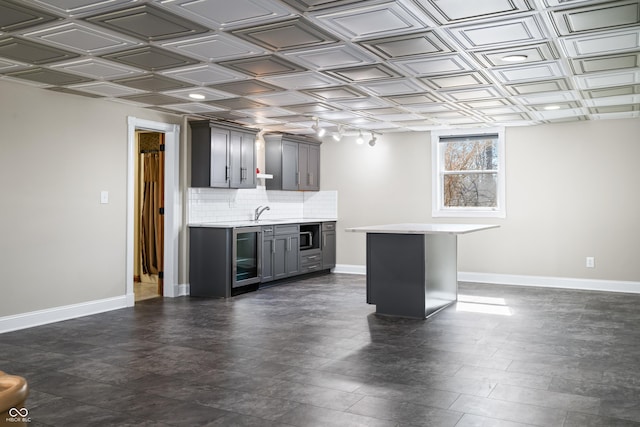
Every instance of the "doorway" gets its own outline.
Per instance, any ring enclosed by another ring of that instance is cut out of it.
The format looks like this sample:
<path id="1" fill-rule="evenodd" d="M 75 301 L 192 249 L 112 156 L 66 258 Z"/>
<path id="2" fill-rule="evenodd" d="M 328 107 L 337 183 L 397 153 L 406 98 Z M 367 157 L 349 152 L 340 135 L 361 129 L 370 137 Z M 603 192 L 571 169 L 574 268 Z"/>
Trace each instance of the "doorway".
<path id="1" fill-rule="evenodd" d="M 178 278 L 179 240 L 182 221 L 182 206 L 179 175 L 180 125 L 152 121 L 128 116 L 127 159 L 127 215 L 125 279 L 126 287 L 126 306 L 135 306 L 134 283 L 134 277 L 135 255 L 134 244 L 136 240 L 134 229 L 136 214 L 135 204 L 136 174 L 135 166 L 138 161 L 139 154 L 136 142 L 136 131 L 150 131 L 164 134 L 165 149 L 164 154 L 164 209 L 163 222 L 164 232 L 162 253 L 163 263 L 163 283 L 159 284 L 163 297 L 175 297 L 188 294 L 188 285 L 179 285 Z"/>
<path id="2" fill-rule="evenodd" d="M 163 296 L 164 256 L 164 161 L 165 137 L 164 133 L 152 131 L 136 130 L 136 143 L 137 161 L 135 166 L 136 180 L 135 186 L 134 253 L 134 298 L 136 302 L 144 300 Z"/>

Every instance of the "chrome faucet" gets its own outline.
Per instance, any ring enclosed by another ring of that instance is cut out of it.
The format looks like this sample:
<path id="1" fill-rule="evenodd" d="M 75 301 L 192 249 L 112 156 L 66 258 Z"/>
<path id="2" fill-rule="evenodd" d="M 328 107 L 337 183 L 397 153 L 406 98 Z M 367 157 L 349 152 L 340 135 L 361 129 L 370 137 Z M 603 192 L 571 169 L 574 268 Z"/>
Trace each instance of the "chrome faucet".
<path id="1" fill-rule="evenodd" d="M 257 222 L 262 213 L 266 210 L 270 210 L 270 208 L 269 206 L 261 207 L 263 206 L 258 206 L 255 211 L 254 220 Z"/>

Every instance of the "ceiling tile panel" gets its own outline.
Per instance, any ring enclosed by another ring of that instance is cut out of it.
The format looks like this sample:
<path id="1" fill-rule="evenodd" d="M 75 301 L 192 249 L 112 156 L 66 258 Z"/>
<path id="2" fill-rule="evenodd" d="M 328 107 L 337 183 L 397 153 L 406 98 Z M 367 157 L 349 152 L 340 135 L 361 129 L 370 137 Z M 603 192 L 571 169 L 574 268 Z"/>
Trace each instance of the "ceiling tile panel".
<path id="1" fill-rule="evenodd" d="M 624 54 L 608 55 L 588 58 L 572 59 L 570 63 L 575 74 L 582 74 L 618 70 L 634 68 L 638 68 L 640 65 L 640 52 L 632 52 Z"/>
<path id="2" fill-rule="evenodd" d="M 413 94 L 393 96 L 388 96 L 383 98 L 397 104 L 406 107 L 413 105 L 420 105 L 424 104 L 442 102 L 439 98 L 434 95 L 430 93 L 421 93 L 417 94 Z"/>
<path id="3" fill-rule="evenodd" d="M 374 64 L 370 65 L 367 65 L 355 67 L 336 69 L 324 72 L 350 83 L 359 82 L 367 82 L 376 80 L 389 79 L 400 77 L 398 73 L 390 68 L 382 64 Z"/>
<path id="4" fill-rule="evenodd" d="M 18 71 L 6 74 L 9 77 L 27 80 L 48 85 L 61 86 L 70 85 L 89 81 L 90 79 L 72 74 L 48 69 L 42 68 L 27 69 L 29 70 Z"/>
<path id="5" fill-rule="evenodd" d="M 198 63 L 198 61 L 188 57 L 153 46 L 146 46 L 140 48 L 132 49 L 103 55 L 102 58 L 114 61 L 153 72 L 182 67 Z"/>
<path id="6" fill-rule="evenodd" d="M 357 40 L 366 38 L 383 37 L 404 33 L 424 30 L 430 26 L 431 20 L 408 0 L 398 0 L 379 3 L 364 2 L 363 7 L 358 4 L 351 8 L 312 15 L 330 29 L 350 40 Z"/>
<path id="7" fill-rule="evenodd" d="M 303 72 L 299 73 L 295 73 L 278 76 L 264 77 L 263 80 L 277 86 L 286 87 L 291 90 L 296 90 L 332 86 L 338 85 L 342 83 L 342 81 L 318 72 Z"/>
<path id="8" fill-rule="evenodd" d="M 312 89 L 304 90 L 303 92 L 320 99 L 328 101 L 339 101 L 348 99 L 363 98 L 367 97 L 366 93 L 349 86 L 335 86 L 337 87 L 332 87 L 316 89 Z"/>
<path id="9" fill-rule="evenodd" d="M 410 76 L 420 76 L 439 75 L 447 73 L 455 73 L 465 71 L 471 71 L 473 68 L 472 64 L 461 56 L 462 55 L 453 55 L 431 56 L 402 60 L 389 61 L 401 69 Z"/>
<path id="10" fill-rule="evenodd" d="M 266 105 L 262 103 L 250 99 L 244 98 L 231 98 L 227 99 L 216 100 L 209 103 L 215 106 L 227 109 L 236 110 L 240 110 L 252 108 L 259 108 L 266 107 Z M 244 118 L 247 114 L 241 114 Z"/>
<path id="11" fill-rule="evenodd" d="M 322 103 L 310 103 L 306 104 L 287 106 L 286 109 L 294 112 L 300 114 L 314 115 L 318 113 L 338 110 L 338 109 L 328 104 Z"/>
<path id="12" fill-rule="evenodd" d="M 175 104 L 180 103 L 180 99 L 176 98 L 166 95 L 154 93 L 145 93 L 141 94 L 133 95 L 121 97 L 121 99 L 138 103 L 142 104 L 155 105 L 162 105 Z"/>
<path id="13" fill-rule="evenodd" d="M 174 104 L 164 105 L 164 108 L 184 113 L 190 113 L 194 114 L 199 113 L 207 113 L 222 110 L 218 108 L 211 105 L 195 102 L 189 102 L 191 103 Z"/>
<path id="14" fill-rule="evenodd" d="M 635 50 L 640 49 L 640 29 L 631 29 L 623 31 L 604 32 L 593 34 L 560 38 L 559 42 L 564 46 L 569 57 L 591 56 L 595 55 L 608 54 L 624 51 Z"/>
<path id="15" fill-rule="evenodd" d="M 531 15 L 516 19 L 493 21 L 485 23 L 453 27 L 449 29 L 451 35 L 463 46 L 468 49 L 477 49 L 496 48 L 511 45 L 520 45 L 543 41 L 545 36 L 540 23 L 535 16 Z"/>
<path id="16" fill-rule="evenodd" d="M 61 15 L 70 17 L 83 16 L 97 13 L 116 8 L 120 8 L 126 5 L 131 5 L 132 3 L 136 3 L 136 0 L 31 0 L 32 3 Z"/>
<path id="17" fill-rule="evenodd" d="M 362 0 L 282 0 L 286 3 L 290 5 L 300 11 L 304 12 L 308 12 L 333 8 L 335 7 L 349 5 L 357 3 L 361 3 Z"/>
<path id="18" fill-rule="evenodd" d="M 316 99 L 312 97 L 298 92 L 292 91 L 286 91 L 277 93 L 260 95 L 256 96 L 252 96 L 252 100 L 253 99 L 270 106 L 283 106 L 300 104 L 312 102 L 316 102 Z"/>
<path id="19" fill-rule="evenodd" d="M 630 70 L 625 72 L 599 73 L 596 75 L 584 75 L 575 77 L 575 82 L 580 89 L 588 89 L 601 88 L 615 86 L 632 85 L 640 83 L 640 70 Z"/>
<path id="20" fill-rule="evenodd" d="M 408 79 L 393 79 L 395 80 L 379 81 L 381 82 L 364 83 L 360 86 L 377 96 L 388 96 L 406 94 L 425 92 L 426 88 L 418 83 Z"/>
<path id="21" fill-rule="evenodd" d="M 529 1 L 525 0 L 479 0 L 475 1 L 461 0 L 416 0 L 430 14 L 436 18 L 441 24 L 452 23 L 468 20 L 483 19 L 530 11 L 532 8 Z"/>
<path id="22" fill-rule="evenodd" d="M 69 86 L 73 89 L 80 91 L 94 94 L 106 97 L 118 97 L 142 93 L 143 91 L 136 89 L 109 82 L 94 82 L 82 84 L 74 85 Z"/>
<path id="23" fill-rule="evenodd" d="M 290 73 L 306 71 L 305 69 L 289 61 L 274 55 L 263 56 L 220 62 L 221 65 L 254 77 L 266 77 Z"/>
<path id="24" fill-rule="evenodd" d="M 67 60 L 80 56 L 75 53 L 41 44 L 15 37 L 7 37 L 5 38 L 0 38 L 0 57 L 6 58 L 20 62 L 33 65 L 42 65 Z"/>
<path id="25" fill-rule="evenodd" d="M 495 88 L 491 87 L 485 87 L 481 88 L 458 90 L 442 90 L 437 92 L 447 98 L 452 100 L 456 102 L 460 102 L 472 100 L 486 99 L 497 98 L 503 98 L 502 94 L 498 92 Z"/>
<path id="26" fill-rule="evenodd" d="M 515 64 L 508 58 L 520 57 L 519 63 L 531 63 L 540 62 L 558 59 L 559 55 L 555 47 L 552 42 L 545 42 L 524 46 L 517 46 L 505 48 L 476 51 L 470 53 L 480 62 L 487 67 L 509 66 Z"/>
<path id="27" fill-rule="evenodd" d="M 567 90 L 570 88 L 567 81 L 563 79 L 558 79 L 554 80 L 551 80 L 507 85 L 505 86 L 512 94 L 517 95 L 545 92 L 554 92 Z"/>
<path id="28" fill-rule="evenodd" d="M 590 31 L 617 28 L 637 25 L 640 24 L 640 3 L 636 0 L 626 0 L 624 1 L 610 2 L 600 3 L 592 5 L 554 11 L 551 12 L 555 28 L 559 35 L 568 35 Z"/>
<path id="29" fill-rule="evenodd" d="M 559 63 L 557 62 L 544 62 L 546 63 L 529 64 L 527 65 L 496 68 L 489 71 L 501 81 L 506 83 L 513 82 L 537 80 L 552 79 L 562 77 L 564 74 Z"/>
<path id="30" fill-rule="evenodd" d="M 316 47 L 329 44 L 333 44 L 338 41 L 335 37 L 305 19 L 298 18 L 296 19 L 259 26 L 233 31 L 232 34 L 271 51 L 277 51 L 297 49 L 302 49 L 310 47 Z"/>
<path id="31" fill-rule="evenodd" d="M 192 37 L 183 40 L 161 43 L 162 47 L 167 49 L 176 51 L 184 55 L 202 60 L 211 62 L 228 60 L 251 56 L 263 55 L 269 52 L 263 49 L 228 35 L 224 34 L 214 34 L 212 35 Z"/>
<path id="32" fill-rule="evenodd" d="M 280 20 L 292 16 L 291 11 L 279 2 L 274 0 L 168 0 L 161 3 L 167 9 L 214 29 L 226 29 L 251 26 L 270 21 Z"/>
<path id="33" fill-rule="evenodd" d="M 90 58 L 53 65 L 51 68 L 72 73 L 99 80 L 103 79 L 108 80 L 142 74 L 144 71 L 96 58 Z"/>
<path id="34" fill-rule="evenodd" d="M 359 42 L 359 44 L 384 59 L 403 58 L 415 56 L 453 52 L 453 48 L 448 45 L 436 32 L 432 31 L 427 32 L 370 40 Z"/>
<path id="35" fill-rule="evenodd" d="M 15 2 L 9 0 L 0 1 L 0 32 L 5 32 L 16 31 L 58 20 L 57 16 L 47 13 L 39 9 L 33 8 L 28 5 Z"/>
<path id="36" fill-rule="evenodd" d="M 130 87 L 141 90 L 152 92 L 161 92 L 189 87 L 190 85 L 186 83 L 160 75 L 151 74 L 142 76 L 125 78 L 116 80 L 113 82 L 121 85 Z"/>
<path id="37" fill-rule="evenodd" d="M 490 83 L 485 76 L 478 72 L 471 72 L 467 73 L 451 74 L 439 76 L 424 77 L 419 79 L 435 90 L 442 89 L 462 88 L 469 87 L 487 85 Z"/>
<path id="38" fill-rule="evenodd" d="M 201 65 L 178 69 L 174 69 L 167 71 L 160 72 L 160 74 L 197 85 L 210 85 L 234 81 L 247 79 L 247 77 L 241 74 L 220 66 L 213 64 L 207 64 L 205 65 Z"/>
<path id="39" fill-rule="evenodd" d="M 164 94 L 175 97 L 192 101 L 195 99 L 189 95 L 193 94 L 197 94 L 205 97 L 198 102 L 203 102 L 231 98 L 235 96 L 231 94 L 204 87 L 191 87 L 189 88 L 174 90 L 163 92 Z"/>
<path id="40" fill-rule="evenodd" d="M 241 96 L 254 96 L 283 91 L 284 89 L 259 80 L 252 79 L 248 80 L 245 80 L 209 86 L 213 89 Z"/>
<path id="41" fill-rule="evenodd" d="M 293 52 L 287 52 L 283 53 L 284 56 L 310 69 L 318 71 L 349 66 L 355 66 L 374 63 L 376 61 L 361 50 L 349 45 L 341 44 L 334 46 L 302 50 Z"/>
<path id="42" fill-rule="evenodd" d="M 71 22 L 51 27 L 43 28 L 33 31 L 23 33 L 23 37 L 61 48 L 77 52 L 82 54 L 97 55 L 110 52 L 134 47 L 142 43 L 132 38 L 119 35 L 84 23 Z"/>
<path id="43" fill-rule="evenodd" d="M 147 41 L 159 41 L 200 34 L 208 32 L 208 28 L 190 21 L 148 4 L 144 4 L 136 7 L 124 9 L 90 17 L 86 21 Z"/>
<path id="44" fill-rule="evenodd" d="M 587 99 L 595 99 L 613 97 L 625 96 L 629 96 L 637 94 L 640 94 L 640 83 L 635 85 L 631 85 L 612 87 L 608 87 L 604 88 L 587 90 L 583 91 L 583 93 Z"/>
<path id="45" fill-rule="evenodd" d="M 372 97 L 367 97 L 365 98 L 356 99 L 350 100 L 343 100 L 335 102 L 335 104 L 347 109 L 354 111 L 358 111 L 364 109 L 376 108 L 390 106 L 390 103 L 378 98 Z"/>

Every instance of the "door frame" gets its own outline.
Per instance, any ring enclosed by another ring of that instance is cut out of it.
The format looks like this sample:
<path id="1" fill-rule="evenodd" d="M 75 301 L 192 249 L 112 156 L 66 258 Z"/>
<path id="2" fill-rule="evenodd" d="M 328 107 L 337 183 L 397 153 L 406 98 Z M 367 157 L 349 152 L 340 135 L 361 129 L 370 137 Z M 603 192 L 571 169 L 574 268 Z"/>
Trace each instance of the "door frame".
<path id="1" fill-rule="evenodd" d="M 135 131 L 139 130 L 159 132 L 165 134 L 165 147 L 164 226 L 164 277 L 163 296 L 168 297 L 179 297 L 178 272 L 178 248 L 181 219 L 179 176 L 179 157 L 180 125 L 156 122 L 129 116 L 128 121 L 127 172 L 127 198 L 126 265 L 125 271 L 126 295 L 126 306 L 131 306 L 135 305 L 134 286 L 134 244 L 135 186 L 136 182 L 135 169 L 135 163 L 137 160 Z"/>

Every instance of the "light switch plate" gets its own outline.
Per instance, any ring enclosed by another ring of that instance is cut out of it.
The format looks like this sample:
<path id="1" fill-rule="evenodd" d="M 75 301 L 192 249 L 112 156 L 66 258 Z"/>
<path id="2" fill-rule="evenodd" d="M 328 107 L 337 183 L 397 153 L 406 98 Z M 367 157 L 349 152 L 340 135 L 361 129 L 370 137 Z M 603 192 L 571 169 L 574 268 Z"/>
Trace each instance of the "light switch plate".
<path id="1" fill-rule="evenodd" d="M 109 201 L 109 195 L 108 191 L 101 191 L 100 196 L 100 200 L 101 204 L 107 204 Z"/>

